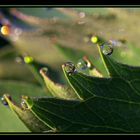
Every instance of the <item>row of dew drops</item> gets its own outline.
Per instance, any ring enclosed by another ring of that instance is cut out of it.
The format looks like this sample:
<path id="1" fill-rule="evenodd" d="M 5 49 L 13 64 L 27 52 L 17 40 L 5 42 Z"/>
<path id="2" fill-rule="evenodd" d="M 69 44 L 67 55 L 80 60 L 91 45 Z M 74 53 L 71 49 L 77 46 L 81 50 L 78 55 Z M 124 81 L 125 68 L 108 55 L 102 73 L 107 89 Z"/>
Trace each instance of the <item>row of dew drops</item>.
<path id="1" fill-rule="evenodd" d="M 99 43 L 100 39 L 98 36 L 94 35 L 88 35 L 90 36 L 86 36 L 83 40 L 86 42 L 90 42 L 94 44 L 99 44 L 100 46 L 102 51 L 104 55 L 106 55 L 110 56 L 113 52 L 113 47 L 118 45 L 121 42 L 114 40 L 109 40 L 109 42 L 108 43 L 104 43 L 100 44 Z M 11 28 L 9 24 L 4 24 L 5 25 L 1 25 L 0 30 L 1 35 L 5 36 L 9 36 L 11 35 L 14 36 L 15 34 L 16 38 L 13 39 L 14 42 L 14 39 L 18 38 L 18 36 L 22 33 L 22 29 L 18 28 L 13 28 L 13 27 Z M 77 67 L 78 69 L 84 71 L 82 70 L 86 70 L 90 68 L 90 64 L 85 61 L 84 59 L 79 59 L 77 63 Z M 69 62 L 68 62 L 65 64 L 66 72 L 70 75 L 76 72 L 76 69 L 73 63 Z M 25 63 L 29 63 L 33 61 L 33 58 L 29 56 L 25 56 L 23 60 Z M 4 96 L 2 98 L 1 96 L 1 101 L 3 105 L 8 106 L 8 104 Z M 24 100 L 22 100 L 21 103 L 21 107 L 25 109 L 26 108 L 28 108 Z M 80 18 L 84 18 L 85 17 L 85 13 L 81 13 L 79 14 Z M 8 95 L 9 100 L 13 100 L 10 98 L 12 97 Z M 22 61 L 18 59 L 17 59 L 17 61 Z M 14 31 L 14 35 L 13 35 L 13 31 Z M 5 21 L 3 22 L 5 23 Z"/>
<path id="2" fill-rule="evenodd" d="M 113 52 L 113 47 L 117 45 L 115 41 L 110 40 L 109 43 L 104 43 L 100 44 L 99 41 L 100 41 L 98 37 L 99 36 L 91 35 L 93 36 L 88 36 L 85 40 L 87 41 L 85 42 L 90 42 L 96 44 L 98 44 L 99 42 L 100 46 L 100 47 L 104 55 L 106 55 L 110 56 Z M 79 59 L 76 66 L 77 66 L 77 68 L 81 71 L 85 71 L 91 68 L 91 63 L 87 62 L 84 58 L 80 59 Z M 77 71 L 74 64 L 70 62 L 67 62 L 65 65 L 65 71 L 69 74 L 67 75 L 71 75 L 77 72 Z"/>
<path id="3" fill-rule="evenodd" d="M 113 47 L 117 46 L 117 43 L 121 43 L 120 42 L 113 40 L 109 40 L 109 42 L 108 43 L 104 43 L 100 44 L 100 48 L 101 48 L 103 54 L 109 56 L 113 53 Z M 83 71 L 91 68 L 90 63 L 88 63 L 83 59 L 79 59 L 77 63 L 77 67 L 78 69 Z M 70 62 L 66 62 L 68 63 L 65 63 L 65 69 L 68 74 L 71 75 L 77 72 L 77 71 L 74 64 Z M 19 58 L 16 59 L 17 62 L 24 63 L 30 63 L 34 60 L 33 59 L 31 56 L 26 56 L 22 58 L 17 57 Z M 89 42 L 90 40 L 91 43 L 98 44 L 100 40 L 99 40 L 98 36 L 94 35 L 91 36 L 86 39 L 85 38 L 86 42 Z M 10 31 L 9 27 L 5 25 L 3 25 L 0 30 L 1 32 L 1 34 L 5 35 L 9 35 Z M 2 98 L 1 96 L 1 101 L 3 105 L 8 106 L 8 104 L 4 96 Z M 24 100 L 22 100 L 21 103 L 21 107 L 24 109 L 28 108 Z M 10 95 L 9 97 L 8 95 L 9 100 L 12 100 Z"/>
<path id="4" fill-rule="evenodd" d="M 21 107 L 23 110 L 28 109 L 28 107 L 24 99 L 22 99 L 21 102 Z M 8 106 L 9 105 L 5 97 L 5 96 L 4 94 L 1 98 L 1 101 L 4 106 Z M 12 101 L 12 99 L 10 95 L 6 95 L 9 100 Z"/>
<path id="5" fill-rule="evenodd" d="M 109 43 L 105 43 L 100 46 L 103 53 L 103 54 L 107 55 L 111 55 L 113 52 L 113 46 L 117 45 L 112 41 L 112 42 L 110 41 Z M 86 61 L 83 59 L 79 59 L 77 63 L 77 67 L 78 69 L 83 71 L 84 70 L 90 69 L 91 68 L 91 64 Z M 69 74 L 67 75 L 71 75 L 77 72 L 77 71 L 74 64 L 72 62 L 69 62 L 65 63 L 65 71 Z M 33 62 L 33 58 L 30 56 L 27 55 L 23 57 L 17 57 L 16 60 L 18 63 L 31 63 Z M 90 39 L 91 42 L 97 44 L 98 42 L 98 37 L 96 36 L 92 36 Z M 27 109 L 28 107 L 23 99 L 21 102 L 21 106 L 23 109 Z M 8 104 L 4 96 L 2 98 L 1 96 L 1 101 L 3 105 L 8 106 Z M 9 100 L 11 100 L 12 102 L 11 96 L 8 95 Z M 3 28 L 2 26 L 1 28 Z M 7 29 L 6 30 L 7 32 Z"/>

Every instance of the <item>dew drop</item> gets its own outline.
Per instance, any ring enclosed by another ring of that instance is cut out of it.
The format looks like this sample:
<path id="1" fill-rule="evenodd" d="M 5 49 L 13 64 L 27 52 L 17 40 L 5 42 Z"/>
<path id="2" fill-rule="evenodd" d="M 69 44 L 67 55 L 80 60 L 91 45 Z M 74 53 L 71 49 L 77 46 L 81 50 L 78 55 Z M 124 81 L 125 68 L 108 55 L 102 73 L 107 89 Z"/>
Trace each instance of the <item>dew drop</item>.
<path id="1" fill-rule="evenodd" d="M 112 45 L 105 43 L 107 44 L 103 44 L 101 47 L 102 51 L 104 55 L 110 55 L 114 52 L 113 51 Z"/>
<path id="2" fill-rule="evenodd" d="M 24 110 L 27 109 L 28 109 L 28 107 L 24 99 L 22 99 L 21 102 L 21 106 Z"/>
<path id="3" fill-rule="evenodd" d="M 87 70 L 88 69 L 87 62 L 82 59 L 80 59 L 77 63 L 77 68 L 81 70 Z"/>
<path id="4" fill-rule="evenodd" d="M 68 74 L 69 75 L 75 74 L 77 71 L 74 64 L 71 62 L 67 62 L 63 65 L 65 66 L 65 70 Z"/>
<path id="5" fill-rule="evenodd" d="M 2 104 L 6 106 L 8 106 L 8 103 L 4 97 L 2 97 L 1 100 Z"/>
<path id="6" fill-rule="evenodd" d="M 6 100 L 4 96 L 2 96 L 1 99 L 2 104 L 6 106 L 8 106 L 8 102 Z M 10 95 L 7 95 L 7 97 L 10 99 L 8 100 L 12 100 Z"/>

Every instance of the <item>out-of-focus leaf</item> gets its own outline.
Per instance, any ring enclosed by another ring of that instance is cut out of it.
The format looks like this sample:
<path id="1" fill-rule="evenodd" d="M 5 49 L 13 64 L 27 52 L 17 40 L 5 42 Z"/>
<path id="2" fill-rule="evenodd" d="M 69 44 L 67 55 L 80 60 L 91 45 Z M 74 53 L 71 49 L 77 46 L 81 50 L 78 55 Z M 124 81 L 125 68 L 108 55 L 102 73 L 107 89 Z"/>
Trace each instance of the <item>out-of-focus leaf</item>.
<path id="1" fill-rule="evenodd" d="M 82 58 L 85 54 L 83 51 L 76 49 L 66 47 L 60 44 L 54 44 L 53 46 L 57 48 L 59 50 L 60 50 L 61 53 L 70 61 L 77 62 L 78 60 L 78 59 Z"/>

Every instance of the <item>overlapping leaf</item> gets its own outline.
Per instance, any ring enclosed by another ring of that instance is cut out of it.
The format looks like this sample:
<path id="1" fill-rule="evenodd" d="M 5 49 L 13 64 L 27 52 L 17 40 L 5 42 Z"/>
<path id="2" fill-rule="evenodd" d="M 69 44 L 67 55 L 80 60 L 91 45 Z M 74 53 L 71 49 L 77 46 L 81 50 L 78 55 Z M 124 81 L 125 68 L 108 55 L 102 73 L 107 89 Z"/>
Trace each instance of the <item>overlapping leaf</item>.
<path id="1" fill-rule="evenodd" d="M 20 81 L 8 80 L 0 80 L 0 96 L 1 98 L 3 94 L 7 94 L 8 93 L 12 96 L 12 100 L 16 101 L 16 102 L 18 105 L 21 101 L 21 95 L 31 96 L 35 97 L 36 96 L 45 96 L 46 94 L 42 88 L 34 84 L 24 82 Z M 10 109 L 9 108 L 4 106 L 1 103 L 0 106 L 0 111 L 1 113 L 0 118 L 0 122 L 1 126 L 0 131 L 5 132 L 14 132 L 12 131 L 20 132 L 24 131 L 25 132 L 29 132 L 29 131 L 23 123 L 18 118 L 14 112 L 12 113 Z"/>
<path id="2" fill-rule="evenodd" d="M 29 100 L 25 100 L 28 107 L 27 109 L 23 110 L 17 110 L 12 106 L 14 106 L 6 96 L 7 100 L 15 112 L 23 119 L 22 115 L 19 114 L 22 111 L 28 116 L 28 112 L 27 114 L 26 111 L 34 114 L 29 118 L 25 119 L 28 126 L 33 126 L 29 127 L 32 131 L 36 131 L 47 132 L 51 130 L 53 132 L 101 132 L 99 133 L 106 132 L 139 132 L 140 128 L 140 90 L 139 86 L 140 80 L 140 67 L 134 67 L 119 63 L 113 60 L 108 56 L 103 55 L 99 47 L 99 51 L 106 68 L 111 78 L 104 78 L 94 77 L 88 76 L 79 72 L 74 69 L 70 74 L 67 70 L 69 65 L 64 64 L 62 67 L 65 75 L 70 85 L 73 89 L 79 98 L 80 99 L 66 100 L 57 97 L 53 98 L 47 98 L 49 97 L 41 98 L 32 98 L 32 104 L 31 108 Z M 33 124 L 28 120 L 35 119 Z M 36 122 L 38 123 L 39 127 L 35 126 Z"/>
<path id="3" fill-rule="evenodd" d="M 40 71 L 41 74 L 44 79 L 45 83 L 47 88 L 54 97 L 57 97 L 65 99 L 76 99 L 77 97 L 74 92 L 70 86 L 63 85 L 56 83 L 54 83 L 47 75 L 47 71 L 49 71 L 45 69 L 47 68 L 42 68 Z"/>

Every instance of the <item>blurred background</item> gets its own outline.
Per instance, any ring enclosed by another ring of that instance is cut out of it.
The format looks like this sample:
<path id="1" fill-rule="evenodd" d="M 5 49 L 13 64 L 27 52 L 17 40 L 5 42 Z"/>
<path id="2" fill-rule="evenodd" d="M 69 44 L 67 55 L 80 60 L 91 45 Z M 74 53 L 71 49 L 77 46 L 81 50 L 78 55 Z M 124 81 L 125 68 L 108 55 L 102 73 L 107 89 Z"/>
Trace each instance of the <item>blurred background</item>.
<path id="1" fill-rule="evenodd" d="M 139 41 L 140 33 L 140 8 L 72 8 L 44 8 L 0 8 L 0 97 L 5 93 L 11 93 L 13 98 L 15 98 L 17 102 L 20 101 L 21 95 L 40 96 L 45 96 L 44 92 L 28 68 L 23 64 L 16 63 L 20 61 L 18 56 L 25 53 L 30 55 L 38 62 L 47 64 L 50 68 L 54 70 L 57 76 L 53 77 L 56 82 L 62 83 L 66 83 L 61 67 L 64 62 L 74 60 L 71 58 L 67 57 L 58 50 L 54 45 L 56 41 L 60 44 L 66 48 L 82 51 L 86 55 L 90 57 L 94 65 L 106 76 L 106 72 L 101 61 L 96 45 L 91 39 L 93 35 L 94 36 L 102 39 L 106 43 L 112 44 L 114 50 L 112 55 L 109 57 L 111 57 L 119 62 L 135 66 L 140 66 L 140 45 Z M 30 132 L 26 127 L 19 119 L 9 108 L 4 106 L 0 102 L 0 132 Z M 74 64 L 77 64 L 79 58 L 73 61 Z"/>

